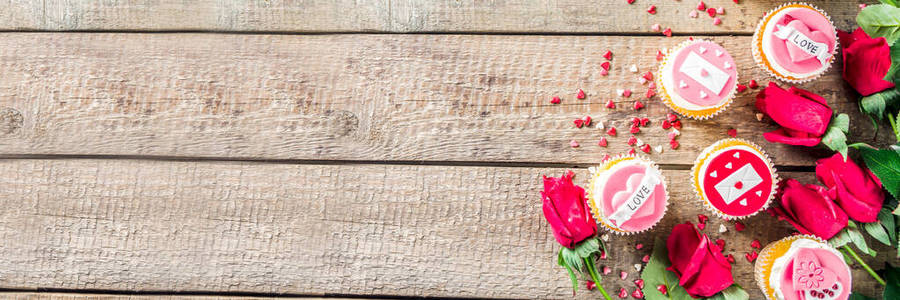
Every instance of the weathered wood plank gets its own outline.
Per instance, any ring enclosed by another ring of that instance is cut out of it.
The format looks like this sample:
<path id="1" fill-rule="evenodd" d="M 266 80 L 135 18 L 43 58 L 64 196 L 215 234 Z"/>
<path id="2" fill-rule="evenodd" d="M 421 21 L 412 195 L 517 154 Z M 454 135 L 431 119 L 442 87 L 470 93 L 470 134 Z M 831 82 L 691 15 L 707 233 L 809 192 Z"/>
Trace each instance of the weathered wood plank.
<path id="1" fill-rule="evenodd" d="M 72 160 L 0 160 L 0 280 L 1 288 L 30 289 L 40 288 L 154 291 L 252 292 L 261 293 L 537 298 L 570 298 L 571 291 L 565 271 L 554 264 L 558 247 L 541 213 L 539 195 L 541 174 L 560 175 L 563 169 L 374 165 L 299 165 L 240 162 L 187 162 L 128 160 Z M 647 233 L 629 237 L 611 237 L 610 259 L 599 263 L 630 273 L 625 281 L 614 275 L 604 278 L 608 290 L 626 287 L 631 291 L 637 274 L 633 266 L 651 249 L 635 250 L 635 243 L 652 244 L 653 237 L 665 236 L 674 224 L 696 219 L 701 210 L 685 184 L 674 184 L 686 178 L 688 171 L 663 171 L 670 182 L 672 203 L 662 225 Z M 726 252 L 737 256 L 734 273 L 738 282 L 749 289 L 755 299 L 761 298 L 751 280 L 751 265 L 742 258 L 754 237 L 766 243 L 790 234 L 789 226 L 763 213 L 747 220 L 747 231 L 716 233 L 721 220 L 711 220 L 706 233 L 727 240 Z M 877 294 L 872 281 L 856 280 L 854 289 L 869 295 Z M 781 175 L 813 181 L 811 173 L 787 173 Z M 595 299 L 598 295 L 581 291 L 579 299 Z M 583 185 L 586 171 L 580 168 L 577 182 Z M 866 278 L 864 271 L 854 270 L 855 278 Z"/>
<path id="2" fill-rule="evenodd" d="M 695 8 L 698 1 L 640 1 L 628 6 L 624 1 L 544 0 L 510 1 L 372 0 L 356 1 L 264 0 L 237 0 L 153 1 L 139 0 L 117 1 L 49 1 L 7 0 L 0 2 L 0 30 L 101 30 L 156 31 L 179 30 L 293 32 L 351 32 L 370 31 L 393 32 L 506 32 L 619 33 L 650 32 L 650 25 L 657 23 L 671 27 L 678 33 L 738 32 L 751 33 L 759 18 L 767 11 L 784 2 L 775 0 L 753 0 L 735 4 L 730 0 L 706 0 L 710 7 L 724 7 L 727 14 L 719 16 L 724 23 L 716 27 L 705 13 L 696 19 L 689 18 L 688 13 Z M 841 28 L 850 28 L 854 22 L 859 1 L 847 0 L 809 0 L 828 12 Z M 651 3 L 656 5 L 658 13 L 654 15 L 645 12 Z"/>
<path id="3" fill-rule="evenodd" d="M 131 295 L 109 294 L 52 293 L 40 292 L 0 292 L 0 298 L 4 299 L 23 300 L 211 300 L 215 299 L 232 300 L 323 300 L 327 299 L 338 300 L 348 300 L 350 299 L 339 298 L 299 297 L 261 297 L 239 296 L 220 296 L 222 295 L 210 296 L 180 295 Z M 364 298 L 350 298 L 353 299 L 366 299 Z"/>
<path id="4" fill-rule="evenodd" d="M 630 106 L 647 90 L 627 68 L 635 63 L 642 72 L 655 69 L 657 48 L 676 44 L 682 39 L 655 37 L 396 35 L 314 35 L 130 34 L 92 33 L 0 33 L 0 154 L 150 155 L 234 158 L 323 160 L 486 161 L 594 163 L 605 153 L 626 152 L 630 118 L 648 116 L 654 121 L 637 136 L 649 144 L 669 146 L 660 122 L 668 110 L 657 100 L 645 101 L 648 107 L 636 113 Z M 815 157 L 807 149 L 769 144 L 760 137 L 774 125 L 756 121 L 753 89 L 741 94 L 727 111 L 710 121 L 685 121 L 680 149 L 652 155 L 657 161 L 668 164 L 691 164 L 700 150 L 719 139 L 731 128 L 738 128 L 739 136 L 763 144 L 779 165 L 810 165 Z M 825 95 L 837 110 L 852 114 L 852 135 L 859 142 L 873 139 L 871 123 L 858 112 L 858 105 L 834 67 L 826 76 L 803 86 Z M 747 48 L 749 37 L 713 37 L 735 53 L 743 83 L 754 78 L 764 84 L 769 78 L 753 63 Z M 572 120 L 587 114 L 620 128 L 607 149 L 595 145 L 603 130 L 574 128 Z M 600 76 L 601 54 L 610 48 L 615 54 L 609 76 Z M 616 88 L 634 88 L 632 98 L 616 97 Z M 576 100 L 573 95 L 581 87 L 587 92 L 587 100 Z M 605 109 L 605 101 L 616 98 L 618 109 Z M 553 95 L 563 96 L 562 105 L 548 104 Z M 572 138 L 584 145 L 576 150 L 568 146 Z"/>

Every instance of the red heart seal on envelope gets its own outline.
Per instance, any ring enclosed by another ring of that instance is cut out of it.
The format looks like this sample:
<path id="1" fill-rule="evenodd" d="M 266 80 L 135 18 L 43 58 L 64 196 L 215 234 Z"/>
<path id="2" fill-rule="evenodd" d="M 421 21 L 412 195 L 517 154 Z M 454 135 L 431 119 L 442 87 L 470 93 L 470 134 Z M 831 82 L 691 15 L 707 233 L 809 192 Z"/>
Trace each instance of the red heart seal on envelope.
<path id="1" fill-rule="evenodd" d="M 829 47 L 829 36 L 820 31 L 811 31 L 806 24 L 799 20 L 793 20 L 784 27 L 792 28 L 807 37 L 814 42 L 821 43 Z M 799 46 L 790 41 L 786 40 L 786 47 L 792 62 L 796 63 L 815 58 L 815 55 L 808 53 Z M 828 51 L 830 49 L 823 49 L 824 51 Z"/>

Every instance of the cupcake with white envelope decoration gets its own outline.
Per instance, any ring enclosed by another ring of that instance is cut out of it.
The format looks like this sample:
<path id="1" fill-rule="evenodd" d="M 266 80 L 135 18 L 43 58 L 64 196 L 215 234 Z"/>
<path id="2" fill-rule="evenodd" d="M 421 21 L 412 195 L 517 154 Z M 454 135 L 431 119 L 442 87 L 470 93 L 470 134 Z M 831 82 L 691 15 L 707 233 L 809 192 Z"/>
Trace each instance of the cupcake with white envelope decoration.
<path id="1" fill-rule="evenodd" d="M 751 216 L 767 208 L 769 203 L 775 196 L 778 182 L 775 168 L 766 154 L 762 151 L 760 147 L 750 142 L 740 139 L 729 138 L 718 141 L 701 152 L 692 169 L 692 184 L 698 197 L 707 208 L 719 216 L 731 219 L 739 219 Z"/>
<path id="2" fill-rule="evenodd" d="M 665 59 L 659 67 L 656 79 L 660 97 L 664 103 L 680 115 L 695 119 L 706 119 L 714 116 L 728 107 L 733 99 L 737 88 L 738 76 L 734 59 L 722 46 L 710 41 L 695 39 L 682 43 L 667 54 Z"/>

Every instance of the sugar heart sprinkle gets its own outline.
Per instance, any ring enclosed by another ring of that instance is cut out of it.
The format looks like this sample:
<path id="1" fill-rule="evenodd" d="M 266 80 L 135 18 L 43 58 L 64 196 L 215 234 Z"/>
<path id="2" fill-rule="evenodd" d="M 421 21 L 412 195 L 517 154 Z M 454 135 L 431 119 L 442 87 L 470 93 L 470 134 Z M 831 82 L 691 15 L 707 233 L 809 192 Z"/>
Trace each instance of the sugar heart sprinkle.
<path id="1" fill-rule="evenodd" d="M 735 129 L 731 129 L 727 131 L 727 134 L 732 137 L 737 137 L 737 130 Z"/>
<path id="2" fill-rule="evenodd" d="M 608 50 L 607 49 L 606 53 L 603 54 L 603 57 L 608 60 L 611 60 L 612 56 L 612 52 Z"/>
<path id="3" fill-rule="evenodd" d="M 576 148 L 580 146 L 578 142 L 574 140 L 571 140 L 569 144 L 571 148 Z"/>
<path id="4" fill-rule="evenodd" d="M 608 108 L 613 109 L 615 108 L 615 103 L 611 99 L 609 100 L 608 101 L 605 106 Z"/>
<path id="5" fill-rule="evenodd" d="M 745 258 L 746 258 L 748 262 L 752 262 L 758 257 L 758 253 L 755 251 L 751 251 L 753 252 L 747 253 L 745 254 Z"/>
<path id="6" fill-rule="evenodd" d="M 643 108 L 644 108 L 644 104 L 640 101 L 635 101 L 634 104 L 634 110 L 639 110 Z"/>
<path id="7" fill-rule="evenodd" d="M 605 147 L 609 146 L 608 145 L 608 142 L 606 138 L 605 137 L 601 137 L 598 143 L 598 146 Z"/>
<path id="8" fill-rule="evenodd" d="M 635 299 L 643 299 L 644 297 L 644 295 L 640 288 L 639 289 L 635 289 L 631 294 L 631 296 Z"/>
<path id="9" fill-rule="evenodd" d="M 750 247 L 753 248 L 759 249 L 761 246 L 761 244 L 759 240 L 755 239 L 751 242 Z"/>
<path id="10" fill-rule="evenodd" d="M 705 3 L 701 1 L 700 1 L 697 6 L 697 10 L 702 11 L 706 9 Z"/>
<path id="11" fill-rule="evenodd" d="M 577 99 L 584 99 L 586 97 L 585 92 L 581 89 L 579 89 L 576 96 Z"/>
<path id="12" fill-rule="evenodd" d="M 735 225 L 735 230 L 739 232 L 743 231 L 746 227 L 744 224 L 739 221 L 736 221 L 734 225 Z"/>
<path id="13" fill-rule="evenodd" d="M 703 214 L 699 214 L 697 215 L 698 219 L 699 224 L 700 223 L 704 223 L 704 224 L 708 222 L 709 217 Z"/>

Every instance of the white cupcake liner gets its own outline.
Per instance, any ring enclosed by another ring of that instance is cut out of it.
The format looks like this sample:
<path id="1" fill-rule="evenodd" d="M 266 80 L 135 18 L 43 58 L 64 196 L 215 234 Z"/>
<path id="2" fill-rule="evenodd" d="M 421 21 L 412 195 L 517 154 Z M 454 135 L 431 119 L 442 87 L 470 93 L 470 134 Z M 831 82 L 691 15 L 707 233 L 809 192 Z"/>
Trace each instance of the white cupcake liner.
<path id="1" fill-rule="evenodd" d="M 720 217 L 729 220 L 739 220 L 754 216 L 760 212 L 766 210 L 774 199 L 776 194 L 779 181 L 777 171 L 768 155 L 759 145 L 743 139 L 735 138 L 727 138 L 718 141 L 709 146 L 702 151 L 695 161 L 691 171 L 691 184 L 697 199 L 708 210 Z M 726 143 L 739 143 L 754 149 L 764 159 L 772 174 L 772 188 L 769 196 L 763 205 L 756 212 L 743 216 L 737 216 L 729 215 L 716 208 L 710 203 L 706 197 L 702 187 L 699 182 L 698 173 L 701 167 L 712 154 L 733 146 L 725 146 L 721 149 L 715 149 L 721 147 Z"/>
<path id="2" fill-rule="evenodd" d="M 736 94 L 738 80 L 740 75 L 736 72 L 734 85 L 730 87 L 730 92 L 725 98 L 725 102 L 715 107 L 711 107 L 703 110 L 715 109 L 712 113 L 704 113 L 694 110 L 686 109 L 675 104 L 665 87 L 662 80 L 664 75 L 663 71 L 666 65 L 673 62 L 675 53 L 695 43 L 706 42 L 719 44 L 709 40 L 697 39 L 687 40 L 668 50 L 665 54 L 665 58 L 658 66 L 655 78 L 657 85 L 657 94 L 663 103 L 668 107 L 680 115 L 691 119 L 700 120 L 704 120 L 712 118 L 724 111 L 730 106 L 733 101 Z"/>
<path id="3" fill-rule="evenodd" d="M 758 66 L 766 71 L 771 76 L 781 81 L 793 84 L 802 84 L 816 79 L 827 72 L 831 67 L 837 58 L 838 51 L 840 47 L 840 42 L 837 33 L 837 29 L 829 15 L 824 11 L 813 5 L 803 2 L 788 2 L 768 11 L 762 18 L 758 24 L 752 38 L 751 51 L 754 60 Z M 764 54 L 761 51 L 764 26 L 769 18 L 782 9 L 789 6 L 805 6 L 816 11 L 826 18 L 834 29 L 835 35 L 835 47 L 833 51 L 832 56 L 827 66 L 820 71 L 803 78 L 797 79 L 793 79 L 779 73 L 767 64 L 767 60 L 763 58 Z"/>
<path id="4" fill-rule="evenodd" d="M 593 167 L 589 168 L 591 179 L 588 188 L 588 204 L 591 208 L 591 212 L 599 225 L 607 231 L 620 235 L 630 235 L 645 232 L 655 227 L 665 216 L 667 212 L 667 208 L 670 201 L 667 184 L 667 180 L 658 167 L 652 160 L 636 154 L 619 154 L 603 161 L 598 167 Z M 620 228 L 608 222 L 599 205 L 595 203 L 593 193 L 595 185 L 604 183 L 597 182 L 597 177 L 614 165 L 618 163 L 622 163 L 631 160 L 636 160 L 647 165 L 658 172 L 661 181 L 666 192 L 662 216 L 652 225 L 645 229 L 637 231 L 628 231 Z"/>

